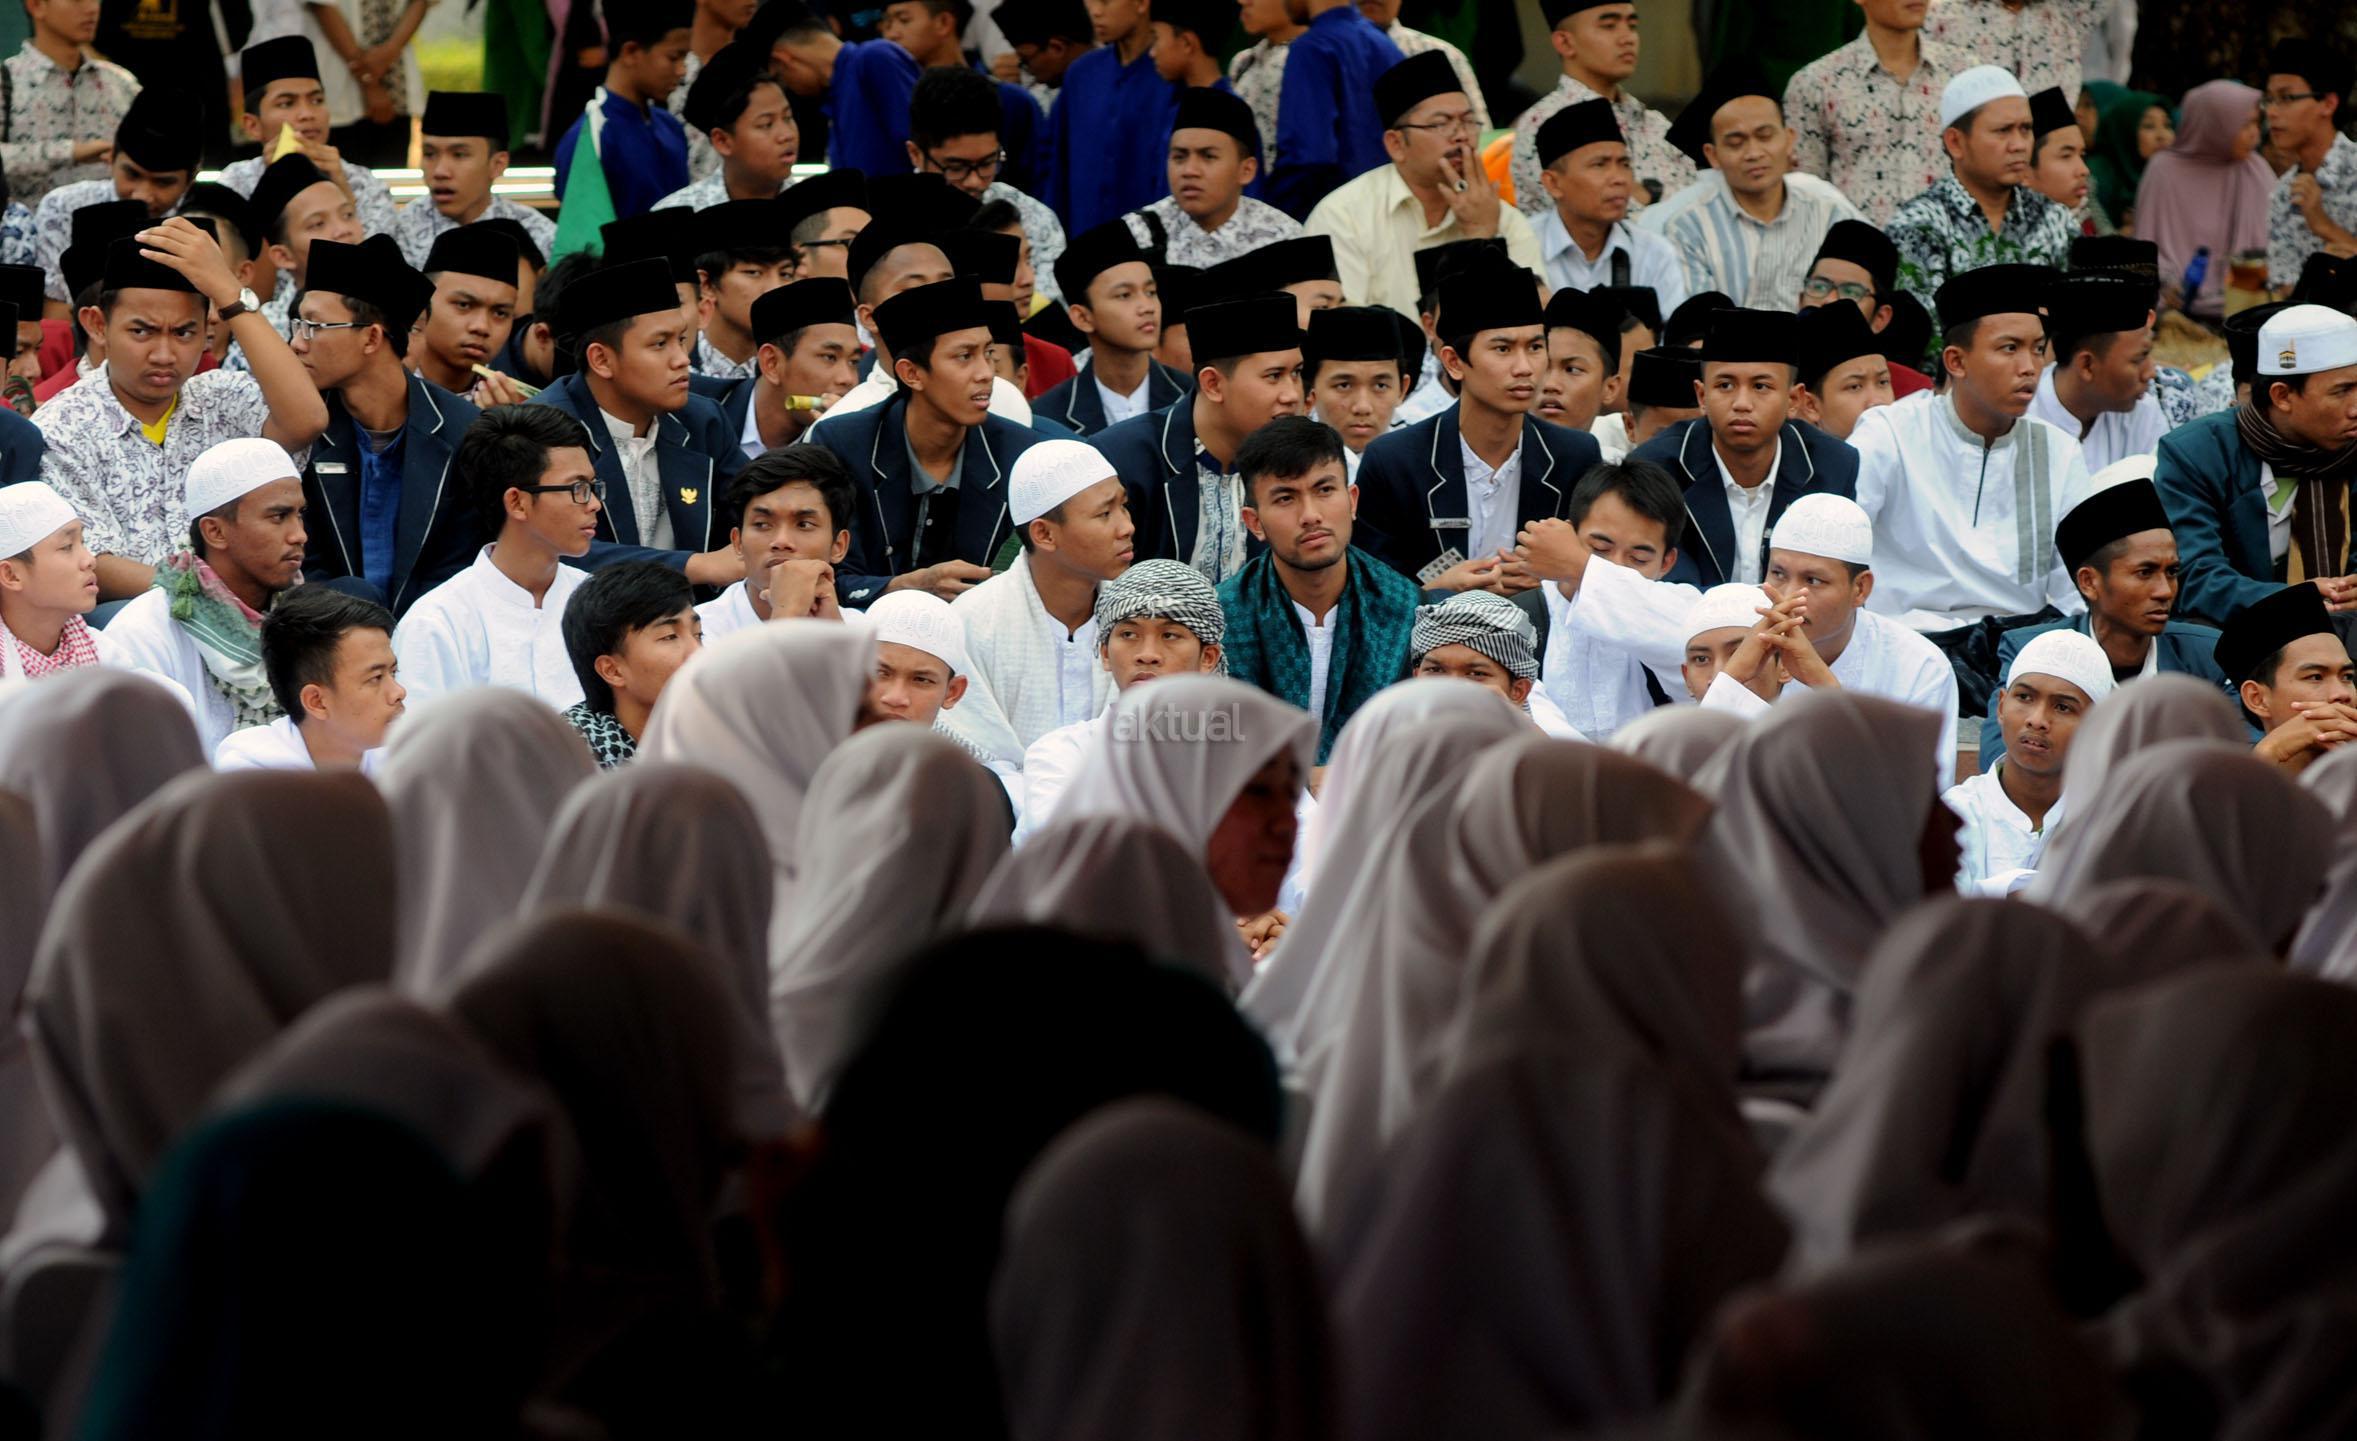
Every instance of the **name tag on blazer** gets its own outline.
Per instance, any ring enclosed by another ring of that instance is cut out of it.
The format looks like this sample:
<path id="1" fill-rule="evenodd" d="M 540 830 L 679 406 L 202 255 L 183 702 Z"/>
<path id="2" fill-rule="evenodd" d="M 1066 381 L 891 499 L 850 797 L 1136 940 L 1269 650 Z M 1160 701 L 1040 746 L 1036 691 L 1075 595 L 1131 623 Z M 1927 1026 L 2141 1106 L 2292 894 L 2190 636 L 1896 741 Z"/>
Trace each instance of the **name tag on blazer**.
<path id="1" fill-rule="evenodd" d="M 348 463 L 327 461 L 315 462 L 314 469 L 319 475 L 335 475 L 339 476 L 348 474 L 349 468 Z"/>

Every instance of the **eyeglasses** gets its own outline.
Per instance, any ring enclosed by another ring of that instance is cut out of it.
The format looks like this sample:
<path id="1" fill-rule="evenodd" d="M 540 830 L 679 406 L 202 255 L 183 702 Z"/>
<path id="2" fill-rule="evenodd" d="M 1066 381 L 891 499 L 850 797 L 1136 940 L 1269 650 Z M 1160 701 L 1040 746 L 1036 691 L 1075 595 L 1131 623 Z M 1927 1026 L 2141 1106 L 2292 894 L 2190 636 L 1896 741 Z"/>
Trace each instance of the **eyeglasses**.
<path id="1" fill-rule="evenodd" d="M 996 175 L 1007 157 L 1003 149 L 977 160 L 943 159 L 927 154 L 923 157 L 927 166 L 954 183 L 970 178 L 988 178 Z"/>
<path id="2" fill-rule="evenodd" d="M 2283 94 L 2270 93 L 2263 96 L 2261 102 L 2263 106 L 2283 106 L 2307 100 L 2320 99 L 2318 92 L 2299 92 Z"/>
<path id="3" fill-rule="evenodd" d="M 832 247 L 841 247 L 846 248 L 855 241 L 847 239 L 816 239 L 798 243 L 798 248 L 805 250 Z"/>
<path id="4" fill-rule="evenodd" d="M 1474 135 L 1479 132 L 1479 128 L 1470 112 L 1462 114 L 1444 117 L 1431 122 L 1412 124 L 1398 121 L 1391 128 L 1404 131 L 1432 131 L 1444 134 Z"/>
<path id="5" fill-rule="evenodd" d="M 291 337 L 308 341 L 314 339 L 323 332 L 348 329 L 363 328 L 361 322 L 317 322 L 299 316 L 290 318 Z"/>
<path id="6" fill-rule="evenodd" d="M 1808 298 L 1822 300 L 1836 295 L 1853 303 L 1862 302 L 1875 296 L 1876 292 L 1870 286 L 1856 282 L 1836 282 L 1823 277 L 1811 276 L 1805 282 L 1804 293 Z"/>
<path id="7" fill-rule="evenodd" d="M 513 488 L 528 494 L 568 494 L 575 505 L 585 507 L 595 500 L 602 501 L 607 489 L 606 483 L 601 480 L 589 480 L 560 485 L 526 485 Z"/>

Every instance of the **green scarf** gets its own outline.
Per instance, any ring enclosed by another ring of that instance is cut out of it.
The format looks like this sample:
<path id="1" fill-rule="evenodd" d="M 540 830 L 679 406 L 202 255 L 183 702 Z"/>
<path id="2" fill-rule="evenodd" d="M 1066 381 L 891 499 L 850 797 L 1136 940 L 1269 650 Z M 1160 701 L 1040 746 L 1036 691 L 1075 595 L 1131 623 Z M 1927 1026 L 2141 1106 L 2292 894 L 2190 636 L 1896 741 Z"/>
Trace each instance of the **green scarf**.
<path id="1" fill-rule="evenodd" d="M 167 594 L 171 617 L 198 645 L 212 689 L 231 704 L 237 729 L 266 724 L 284 714 L 270 688 L 259 645 L 259 617 L 230 592 L 211 567 L 188 551 L 170 556 L 157 566 L 154 586 Z"/>
<path id="2" fill-rule="evenodd" d="M 1346 552 L 1346 584 L 1339 604 L 1315 762 L 1324 764 L 1343 725 L 1375 693 L 1403 678 L 1420 590 L 1390 567 L 1354 547 Z M 1304 629 L 1278 576 L 1272 556 L 1264 550 L 1218 588 L 1226 622 L 1223 650 L 1228 673 L 1306 710 L 1310 699 L 1311 661 Z"/>

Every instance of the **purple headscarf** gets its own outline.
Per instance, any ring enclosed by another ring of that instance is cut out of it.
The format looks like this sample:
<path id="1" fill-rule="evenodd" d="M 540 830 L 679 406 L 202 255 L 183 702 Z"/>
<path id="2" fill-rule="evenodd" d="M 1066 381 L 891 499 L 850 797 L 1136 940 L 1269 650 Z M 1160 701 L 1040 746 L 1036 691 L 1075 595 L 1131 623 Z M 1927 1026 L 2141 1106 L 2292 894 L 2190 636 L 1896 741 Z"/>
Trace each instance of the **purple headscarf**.
<path id="1" fill-rule="evenodd" d="M 2211 260 L 2199 294 L 2187 308 L 2208 317 L 2220 314 L 2228 259 L 2234 252 L 2267 249 L 2269 200 L 2276 178 L 2256 151 L 2234 159 L 2235 139 L 2256 113 L 2262 93 L 2237 81 L 2216 79 L 2186 93 L 2175 143 L 2149 161 L 2137 193 L 2135 223 L 2139 235 L 2158 244 L 2160 271 L 2165 280 L 2180 280 L 2199 248 L 2209 247 Z M 2270 277 L 2270 283 L 2286 283 L 2295 277 Z"/>

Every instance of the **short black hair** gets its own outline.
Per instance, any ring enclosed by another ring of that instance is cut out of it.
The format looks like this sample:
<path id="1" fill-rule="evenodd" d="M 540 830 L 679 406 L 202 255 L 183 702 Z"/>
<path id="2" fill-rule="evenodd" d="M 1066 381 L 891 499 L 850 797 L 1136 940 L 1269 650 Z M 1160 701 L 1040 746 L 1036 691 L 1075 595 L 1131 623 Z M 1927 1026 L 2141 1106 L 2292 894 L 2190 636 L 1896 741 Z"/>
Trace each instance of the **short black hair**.
<path id="1" fill-rule="evenodd" d="M 979 71 L 965 67 L 939 66 L 926 69 L 916 84 L 909 100 L 909 139 L 922 151 L 930 151 L 956 137 L 979 134 L 1001 135 L 1004 119 L 996 83 Z"/>
<path id="2" fill-rule="evenodd" d="M 2062 327 L 2050 320 L 2047 327 L 2050 342 L 2049 359 L 2056 364 L 2066 364 L 2082 350 L 2095 352 L 2100 359 L 2109 354 L 2111 346 L 2129 331 L 2113 330 L 2082 330 Z"/>
<path id="3" fill-rule="evenodd" d="M 564 607 L 560 626 L 569 658 L 581 686 L 585 705 L 594 712 L 613 714 L 616 704 L 612 689 L 595 670 L 598 658 L 620 652 L 630 634 L 673 617 L 694 604 L 694 590 L 684 574 L 654 562 L 630 561 L 603 567 L 581 585 Z"/>
<path id="4" fill-rule="evenodd" d="M 270 692 L 285 713 L 299 726 L 305 716 L 300 694 L 307 685 L 333 683 L 335 654 L 343 637 L 353 630 L 372 629 L 391 635 L 396 621 L 382 604 L 323 585 L 301 585 L 283 594 L 260 621 L 259 643 Z"/>
<path id="5" fill-rule="evenodd" d="M 1256 482 L 1264 476 L 1285 479 L 1303 476 L 1323 464 L 1344 465 L 1345 448 L 1339 433 L 1314 417 L 1297 415 L 1278 417 L 1249 434 L 1239 447 L 1234 463 L 1243 487 L 1245 505 L 1256 505 Z"/>
<path id="6" fill-rule="evenodd" d="M 852 528 L 857 492 L 849 470 L 843 461 L 826 448 L 814 445 L 793 445 L 770 450 L 744 467 L 730 485 L 722 505 L 731 527 L 741 527 L 748 507 L 761 497 L 790 484 L 808 484 L 817 491 L 828 512 L 831 532 L 840 533 Z"/>
<path id="7" fill-rule="evenodd" d="M 1663 525 L 1665 549 L 1675 549 L 1681 540 L 1686 517 L 1680 488 L 1664 469 L 1650 462 L 1634 459 L 1601 463 L 1587 471 L 1574 486 L 1565 517 L 1575 526 L 1582 524 L 1595 503 L 1606 495 L 1615 495 L 1635 513 Z"/>
<path id="8" fill-rule="evenodd" d="M 394 334 L 388 317 L 381 307 L 365 299 L 338 291 L 320 291 L 319 293 L 331 296 L 345 306 L 353 324 L 363 328 L 373 325 L 385 327 L 388 340 L 397 346 L 396 354 L 405 349 L 407 342 L 406 331 L 398 336 Z M 307 287 L 296 294 L 290 307 L 290 315 L 299 315 L 302 300 L 313 291 Z"/>
<path id="9" fill-rule="evenodd" d="M 208 547 L 201 530 L 201 520 L 207 518 L 221 519 L 225 524 L 233 524 L 241 497 L 200 515 L 190 517 L 188 531 L 191 551 L 198 559 L 205 559 L 208 554 Z"/>
<path id="10" fill-rule="evenodd" d="M 550 452 L 558 448 L 591 449 L 591 438 L 580 422 L 564 411 L 550 405 L 512 404 L 493 407 L 482 412 L 462 436 L 455 458 L 456 471 L 467 479 L 470 499 L 484 539 L 495 539 L 505 522 L 504 494 L 511 488 L 537 485 L 548 469 Z"/>
<path id="11" fill-rule="evenodd" d="M 772 16 L 765 22 L 780 39 L 802 39 L 817 36 L 832 37 L 835 33 L 826 20 L 802 0 L 766 0 L 764 8 Z"/>
<path id="12" fill-rule="evenodd" d="M 1020 226 L 1022 222 L 1021 213 L 1010 200 L 999 198 L 985 201 L 967 222 L 965 229 L 978 232 L 1001 233 Z"/>
<path id="13" fill-rule="evenodd" d="M 672 32 L 692 29 L 694 8 L 683 0 L 602 0 L 599 8 L 610 50 L 616 57 L 625 45 L 635 43 L 643 49 L 651 49 Z"/>
<path id="14" fill-rule="evenodd" d="M 778 243 L 765 239 L 759 243 L 731 249 L 703 252 L 697 256 L 695 263 L 703 284 L 717 285 L 719 278 L 735 265 L 741 263 L 776 265 L 795 258 L 791 243 Z"/>
<path id="15" fill-rule="evenodd" d="M 513 318 L 518 332 L 535 323 L 548 324 L 552 338 L 551 380 L 561 379 L 578 369 L 579 346 L 560 333 L 556 322 L 562 297 L 572 284 L 596 270 L 600 262 L 594 253 L 576 250 L 554 260 L 540 278 L 535 291 L 533 312 Z"/>

